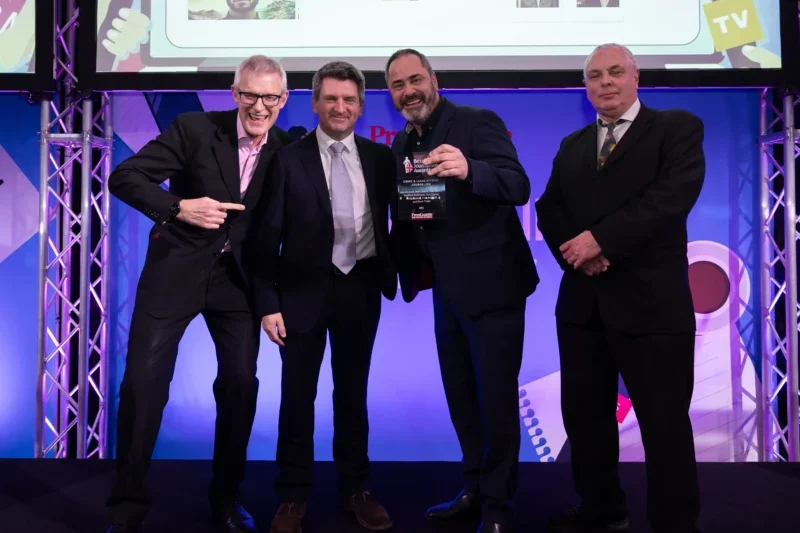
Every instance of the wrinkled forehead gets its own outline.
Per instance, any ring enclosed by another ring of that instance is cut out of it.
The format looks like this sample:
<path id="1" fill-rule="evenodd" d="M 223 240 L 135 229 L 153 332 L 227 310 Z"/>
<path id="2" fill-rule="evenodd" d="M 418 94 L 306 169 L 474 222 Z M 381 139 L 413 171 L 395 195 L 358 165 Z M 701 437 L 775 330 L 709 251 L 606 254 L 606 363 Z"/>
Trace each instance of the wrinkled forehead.
<path id="1" fill-rule="evenodd" d="M 259 73 L 251 71 L 243 71 L 238 84 L 239 89 L 244 92 L 249 92 L 259 94 L 281 94 L 282 90 L 282 79 L 281 74 L 277 72 L 263 73 Z"/>
<path id="2" fill-rule="evenodd" d="M 630 59 L 623 50 L 615 48 L 608 48 L 596 52 L 589 61 L 586 69 L 587 73 L 608 71 L 615 70 L 627 70 L 635 68 Z"/>

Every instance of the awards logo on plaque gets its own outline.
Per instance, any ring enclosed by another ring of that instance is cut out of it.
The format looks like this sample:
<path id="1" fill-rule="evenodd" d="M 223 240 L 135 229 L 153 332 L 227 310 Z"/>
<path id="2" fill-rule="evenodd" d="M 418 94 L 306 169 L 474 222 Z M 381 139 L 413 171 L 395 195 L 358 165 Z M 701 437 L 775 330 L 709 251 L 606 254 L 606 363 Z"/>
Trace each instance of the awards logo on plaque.
<path id="1" fill-rule="evenodd" d="M 424 165 L 422 161 L 428 156 L 429 152 L 415 152 L 407 154 L 403 154 L 398 157 L 398 174 L 397 181 L 398 203 L 398 214 L 400 220 L 441 220 L 446 217 L 445 200 L 445 182 L 443 178 L 426 174 L 436 165 Z"/>

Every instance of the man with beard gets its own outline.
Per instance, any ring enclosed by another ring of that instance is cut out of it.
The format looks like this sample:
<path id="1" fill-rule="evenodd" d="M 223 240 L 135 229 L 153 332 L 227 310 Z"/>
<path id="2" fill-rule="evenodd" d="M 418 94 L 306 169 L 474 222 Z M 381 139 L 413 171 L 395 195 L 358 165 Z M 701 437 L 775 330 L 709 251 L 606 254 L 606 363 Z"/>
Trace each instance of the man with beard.
<path id="1" fill-rule="evenodd" d="M 396 208 L 392 213 L 392 243 L 404 300 L 410 303 L 422 289 L 432 288 L 437 348 L 446 397 L 463 456 L 464 488 L 454 500 L 427 510 L 426 517 L 431 520 L 448 520 L 482 513 L 481 533 L 509 533 L 512 526 L 512 502 L 516 488 L 520 438 L 518 400 L 518 377 L 522 356 L 526 299 L 534 291 L 539 278 L 515 208 L 528 202 L 531 186 L 502 120 L 492 111 L 456 105 L 438 94 L 438 81 L 425 55 L 407 48 L 392 55 L 386 65 L 386 78 L 394 105 L 409 122 L 396 137 L 392 149 L 397 154 L 431 151 L 423 163 L 436 165 L 430 173 L 446 179 L 446 219 L 434 221 L 399 221 Z"/>
<path id="2" fill-rule="evenodd" d="M 264 7 L 257 9 L 260 0 L 227 0 L 228 10 L 224 16 L 220 11 L 210 10 L 189 11 L 189 20 L 248 20 L 261 19 L 290 20 L 295 18 L 296 4 L 295 0 L 274 0 Z"/>
<path id="3" fill-rule="evenodd" d="M 259 317 L 255 314 L 247 275 L 249 228 L 260 199 L 266 168 L 274 152 L 294 139 L 273 126 L 288 97 L 286 75 L 279 63 L 264 56 L 252 56 L 238 65 L 231 90 L 237 110 L 188 113 L 179 116 L 163 133 L 117 167 L 109 179 L 110 192 L 154 221 L 145 262 L 139 283 L 131 325 L 125 371 L 119 394 L 116 480 L 109 500 L 114 520 L 110 533 L 137 533 L 149 506 L 145 481 L 168 397 L 180 341 L 189 323 L 202 313 L 215 345 L 219 371 L 213 386 L 217 407 L 213 464 L 214 475 L 209 492 L 212 517 L 219 531 L 236 533 L 256 531 L 251 517 L 237 502 L 237 493 L 244 474 L 247 449 L 255 413 L 258 384 L 256 366 L 260 338 Z M 169 190 L 160 187 L 168 179 Z"/>
<path id="4" fill-rule="evenodd" d="M 397 290 L 397 275 L 391 259 L 388 241 L 389 200 L 396 166 L 390 148 L 353 134 L 354 125 L 363 110 L 366 83 L 361 72 L 346 62 L 333 62 L 321 67 L 312 80 L 312 106 L 320 121 L 316 130 L 279 152 L 270 173 L 266 212 L 260 227 L 257 248 L 262 258 L 255 274 L 256 306 L 266 334 L 279 346 L 282 362 L 281 397 L 277 459 L 279 474 L 275 487 L 281 503 L 272 523 L 272 533 L 300 533 L 311 486 L 314 457 L 314 401 L 327 338 L 330 334 L 334 419 L 333 457 L 339 476 L 340 505 L 368 530 L 387 530 L 392 524 L 388 514 L 368 490 L 369 474 L 367 396 L 369 368 L 381 310 L 381 294 L 393 301 Z"/>

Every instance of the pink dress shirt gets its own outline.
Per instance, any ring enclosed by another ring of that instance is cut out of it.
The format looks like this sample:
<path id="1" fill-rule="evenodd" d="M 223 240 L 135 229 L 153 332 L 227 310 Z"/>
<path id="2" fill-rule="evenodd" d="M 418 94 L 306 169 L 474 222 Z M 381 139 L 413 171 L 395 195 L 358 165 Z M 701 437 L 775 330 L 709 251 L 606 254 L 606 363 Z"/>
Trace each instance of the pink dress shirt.
<path id="1" fill-rule="evenodd" d="M 252 180 L 253 175 L 258 163 L 259 155 L 267 140 L 267 134 L 265 134 L 258 145 L 254 146 L 252 140 L 244 129 L 239 115 L 237 114 L 238 157 L 239 161 L 240 179 L 240 195 L 243 202 L 248 186 Z M 230 251 L 230 244 L 227 240 L 221 252 L 226 252 Z"/>

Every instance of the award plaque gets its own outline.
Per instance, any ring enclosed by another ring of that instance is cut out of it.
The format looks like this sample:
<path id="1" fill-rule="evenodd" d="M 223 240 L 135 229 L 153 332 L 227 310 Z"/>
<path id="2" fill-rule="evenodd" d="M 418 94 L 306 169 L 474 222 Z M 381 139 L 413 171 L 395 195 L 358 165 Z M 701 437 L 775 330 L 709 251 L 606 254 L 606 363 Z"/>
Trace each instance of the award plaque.
<path id="1" fill-rule="evenodd" d="M 416 152 L 412 153 L 402 154 L 398 157 L 398 174 L 397 181 L 398 203 L 398 216 L 400 220 L 441 220 L 446 217 L 445 200 L 445 179 L 437 176 L 429 176 L 428 172 L 436 165 L 424 165 L 422 161 L 428 156 L 428 152 Z"/>

